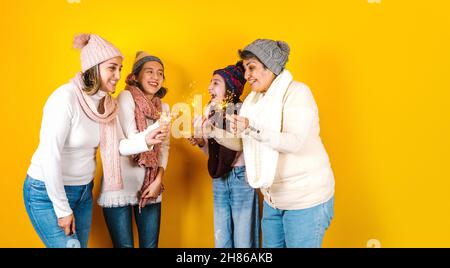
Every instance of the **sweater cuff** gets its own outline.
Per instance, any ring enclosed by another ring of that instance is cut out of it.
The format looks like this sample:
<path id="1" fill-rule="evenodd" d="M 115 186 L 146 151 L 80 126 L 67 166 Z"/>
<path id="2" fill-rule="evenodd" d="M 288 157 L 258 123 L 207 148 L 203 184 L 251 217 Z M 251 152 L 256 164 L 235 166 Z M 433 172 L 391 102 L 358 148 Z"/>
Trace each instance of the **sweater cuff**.
<path id="1" fill-rule="evenodd" d="M 65 202 L 65 203 L 58 206 L 58 205 L 53 204 L 53 207 L 56 215 L 58 219 L 61 218 L 68 216 L 72 214 L 73 214 L 73 212 L 68 202 Z"/>
<path id="2" fill-rule="evenodd" d="M 249 125 L 245 131 L 244 133 L 249 136 L 250 136 L 259 141 L 264 142 L 268 142 L 269 140 L 269 133 L 260 125 L 253 121 L 249 119 Z"/>
<path id="3" fill-rule="evenodd" d="M 127 156 L 136 154 L 152 150 L 154 145 L 148 146 L 146 142 L 146 137 L 145 133 L 139 133 L 134 136 L 130 139 L 123 139 L 120 141 L 119 150 L 121 155 L 123 156 Z"/>

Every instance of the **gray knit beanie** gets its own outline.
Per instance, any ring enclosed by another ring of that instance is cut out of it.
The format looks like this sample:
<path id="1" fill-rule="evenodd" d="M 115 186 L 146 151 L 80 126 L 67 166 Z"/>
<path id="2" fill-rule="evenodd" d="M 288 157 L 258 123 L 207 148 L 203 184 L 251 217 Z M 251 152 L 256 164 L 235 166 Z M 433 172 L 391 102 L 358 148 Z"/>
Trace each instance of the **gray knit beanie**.
<path id="1" fill-rule="evenodd" d="M 258 39 L 253 42 L 245 47 L 242 51 L 248 51 L 252 53 L 270 70 L 276 75 L 279 75 L 284 69 L 289 57 L 290 50 L 289 46 L 286 42 L 282 41 L 276 41 L 268 39 Z"/>
<path id="2" fill-rule="evenodd" d="M 153 61 L 160 63 L 163 67 L 164 69 L 164 65 L 160 58 L 157 57 L 149 54 L 143 51 L 137 51 L 135 61 L 132 68 L 132 73 L 136 75 L 140 72 L 143 66 L 146 62 Z"/>

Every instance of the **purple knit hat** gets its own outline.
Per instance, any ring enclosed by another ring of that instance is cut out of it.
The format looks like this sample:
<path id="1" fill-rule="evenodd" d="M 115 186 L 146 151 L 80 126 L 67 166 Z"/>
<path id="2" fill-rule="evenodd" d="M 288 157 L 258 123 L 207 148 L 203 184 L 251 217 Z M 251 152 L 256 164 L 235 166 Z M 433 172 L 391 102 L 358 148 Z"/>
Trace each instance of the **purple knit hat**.
<path id="1" fill-rule="evenodd" d="M 230 65 L 222 69 L 217 69 L 219 70 L 214 71 L 213 75 L 217 74 L 224 78 L 225 81 L 231 92 L 237 100 L 242 94 L 246 80 L 244 76 L 245 71 L 241 60 L 234 65 Z"/>

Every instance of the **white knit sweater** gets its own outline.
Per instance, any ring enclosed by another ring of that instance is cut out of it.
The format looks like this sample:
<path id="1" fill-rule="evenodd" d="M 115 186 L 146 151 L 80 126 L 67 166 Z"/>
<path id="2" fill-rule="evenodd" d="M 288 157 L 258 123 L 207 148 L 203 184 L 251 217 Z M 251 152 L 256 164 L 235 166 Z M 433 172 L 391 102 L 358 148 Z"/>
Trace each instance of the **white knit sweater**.
<path id="1" fill-rule="evenodd" d="M 251 112 L 252 108 L 244 110 L 246 99 L 240 115 L 249 117 L 250 125 L 250 131 L 243 135 L 241 139 L 225 139 L 221 141 L 222 145 L 237 150 L 243 145 L 247 172 L 247 176 L 256 176 L 248 179 L 251 185 L 259 183 L 258 179 L 263 179 L 271 169 L 271 164 L 276 169 L 272 178 L 267 178 L 268 183 L 263 182 L 261 190 L 267 203 L 274 208 L 292 210 L 309 208 L 327 202 L 334 194 L 335 182 L 328 155 L 320 138 L 320 131 L 318 109 L 310 89 L 303 83 L 292 81 L 292 77 L 288 71 L 284 71 L 276 79 L 272 85 L 276 84 L 285 78 L 286 89 L 269 87 L 269 90 L 283 90 L 278 107 L 268 107 L 269 103 L 266 98 L 274 95 L 272 94 L 253 93 L 255 104 L 264 100 L 262 107 L 264 111 Z M 277 159 L 267 159 L 262 163 L 262 151 L 258 152 L 246 150 L 245 142 L 255 142 L 260 145 L 260 150 L 272 150 L 277 154 Z M 271 114 L 278 112 L 278 108 L 282 118 L 281 131 L 269 123 Z"/>
<path id="2" fill-rule="evenodd" d="M 96 166 L 96 151 L 99 145 L 100 138 L 99 133 L 99 123 L 89 119 L 83 110 L 77 98 L 74 85 L 69 82 L 55 90 L 48 99 L 44 107 L 40 133 L 40 143 L 32 158 L 27 174 L 33 178 L 45 182 L 47 192 L 52 203 L 56 214 L 58 218 L 68 216 L 72 213 L 65 191 L 64 186 L 74 186 L 85 185 L 91 182 L 94 178 Z M 137 135 L 132 139 L 121 139 L 119 148 L 120 153 L 128 155 L 143 152 L 149 150 L 145 140 L 145 135 Z M 91 97 L 97 105 L 100 100 L 106 93 L 100 90 Z M 122 133 L 121 129 L 117 132 Z"/>
<path id="3" fill-rule="evenodd" d="M 103 207 L 120 207 L 130 205 L 135 205 L 139 202 L 137 193 L 141 188 L 144 180 L 145 172 L 145 168 L 139 167 L 129 156 L 121 156 L 121 166 L 124 188 L 120 191 L 104 191 L 103 186 L 102 188 L 100 196 L 98 200 L 98 204 Z M 132 139 L 138 132 L 135 120 L 134 112 L 135 108 L 135 103 L 131 94 L 128 90 L 123 90 L 119 95 L 118 99 L 120 107 L 119 114 L 119 118 L 125 137 Z M 169 155 L 169 150 L 170 134 L 160 146 L 159 166 L 166 169 Z M 148 127 L 146 132 L 152 128 L 156 128 L 158 123 L 153 122 L 151 119 L 147 119 Z M 164 112 L 169 112 L 170 108 L 167 104 L 163 103 L 162 108 Z M 161 194 L 153 203 L 161 202 L 162 198 Z"/>

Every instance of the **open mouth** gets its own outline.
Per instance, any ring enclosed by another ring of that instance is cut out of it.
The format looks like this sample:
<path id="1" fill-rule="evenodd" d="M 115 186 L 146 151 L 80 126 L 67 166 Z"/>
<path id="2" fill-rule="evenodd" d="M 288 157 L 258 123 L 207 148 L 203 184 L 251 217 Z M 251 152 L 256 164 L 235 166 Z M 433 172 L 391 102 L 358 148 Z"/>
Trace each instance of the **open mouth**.
<path id="1" fill-rule="evenodd" d="M 156 82 L 149 82 L 148 84 L 153 87 L 157 87 L 158 85 L 158 83 Z"/>

